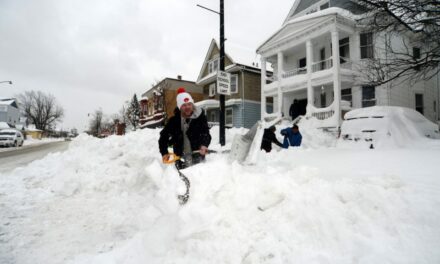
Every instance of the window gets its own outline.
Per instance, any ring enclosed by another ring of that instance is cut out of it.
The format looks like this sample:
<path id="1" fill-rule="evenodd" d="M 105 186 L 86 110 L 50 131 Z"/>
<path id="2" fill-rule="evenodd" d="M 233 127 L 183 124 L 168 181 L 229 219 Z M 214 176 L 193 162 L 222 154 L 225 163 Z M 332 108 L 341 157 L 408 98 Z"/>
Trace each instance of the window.
<path id="1" fill-rule="evenodd" d="M 433 108 L 435 114 L 437 111 L 437 106 L 436 101 L 433 101 Z"/>
<path id="2" fill-rule="evenodd" d="M 424 109 L 423 94 L 415 94 L 415 107 L 416 111 L 420 112 L 423 116 L 424 112 Z"/>
<path id="3" fill-rule="evenodd" d="M 238 75 L 236 74 L 231 74 L 231 78 L 230 82 L 231 88 L 231 94 L 233 93 L 237 93 L 238 91 Z"/>
<path id="4" fill-rule="evenodd" d="M 320 10 L 323 10 L 329 8 L 329 3 L 328 2 L 324 4 L 323 3 L 320 7 Z"/>
<path id="5" fill-rule="evenodd" d="M 217 59 L 214 59 L 208 62 L 208 74 L 215 72 L 217 72 L 217 71 L 219 67 L 219 58 L 215 58 Z"/>
<path id="6" fill-rule="evenodd" d="M 360 43 L 361 55 L 361 59 L 370 58 L 374 58 L 373 39 L 373 33 L 369 32 L 370 33 L 364 33 L 360 34 Z"/>
<path id="7" fill-rule="evenodd" d="M 225 125 L 230 126 L 232 127 L 233 123 L 233 109 L 231 108 L 226 108 L 225 113 Z"/>
<path id="8" fill-rule="evenodd" d="M 362 86 L 362 107 L 367 107 L 374 106 L 376 105 L 375 90 L 375 86 Z"/>
<path id="9" fill-rule="evenodd" d="M 415 60 L 419 60 L 421 57 L 420 50 L 421 49 L 417 47 L 413 47 L 413 59 Z M 420 69 L 420 66 L 418 65 L 413 68 L 417 71 L 421 70 Z"/>
<path id="10" fill-rule="evenodd" d="M 217 118 L 216 111 L 213 111 L 213 110 L 209 112 L 209 117 L 210 117 L 208 121 L 213 122 L 217 122 Z"/>
<path id="11" fill-rule="evenodd" d="M 349 37 L 342 39 L 339 41 L 339 45 L 340 61 L 341 64 L 347 62 L 347 58 L 351 57 L 350 56 L 349 51 Z"/>
<path id="12" fill-rule="evenodd" d="M 209 85 L 209 96 L 211 97 L 215 96 L 216 92 L 216 85 L 217 84 L 213 83 Z"/>
<path id="13" fill-rule="evenodd" d="M 326 60 L 325 55 L 326 57 L 325 52 L 325 47 L 321 49 L 320 50 L 320 61 L 321 61 L 320 65 L 320 69 L 322 70 L 326 69 L 326 66 L 325 63 L 326 65 L 325 58 Z"/>
<path id="14" fill-rule="evenodd" d="M 352 93 L 351 88 L 345 88 L 347 89 L 342 89 L 341 92 L 341 98 L 342 100 L 350 102 L 350 106 L 352 106 Z"/>

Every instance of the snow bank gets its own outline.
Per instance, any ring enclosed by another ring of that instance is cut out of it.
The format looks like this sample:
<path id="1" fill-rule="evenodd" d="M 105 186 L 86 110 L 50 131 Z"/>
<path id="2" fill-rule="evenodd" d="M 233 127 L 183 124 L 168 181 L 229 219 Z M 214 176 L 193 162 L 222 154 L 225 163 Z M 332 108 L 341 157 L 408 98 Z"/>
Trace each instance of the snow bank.
<path id="1" fill-rule="evenodd" d="M 260 153 L 258 165 L 250 167 L 228 162 L 226 154 L 210 154 L 206 162 L 184 170 L 191 182 L 190 201 L 184 206 L 179 206 L 176 196 L 185 190 L 174 167 L 161 164 L 157 143 L 159 130 L 144 129 L 122 137 L 114 136 L 104 139 L 98 139 L 83 135 L 73 140 L 68 150 L 63 153 L 56 153 L 6 175 L 1 175 L 0 196 L 0 263 L 301 263 L 438 263 L 440 259 L 440 210 L 440 182 L 437 163 L 440 149 L 436 146 L 422 150 L 400 151 L 362 150 L 358 151 L 323 148 L 315 149 L 307 147 Z M 244 129 L 227 130 L 227 140 L 232 140 L 232 133 L 245 133 Z M 214 148 L 218 139 L 218 129 L 212 129 Z M 306 137 L 308 132 L 300 127 Z"/>

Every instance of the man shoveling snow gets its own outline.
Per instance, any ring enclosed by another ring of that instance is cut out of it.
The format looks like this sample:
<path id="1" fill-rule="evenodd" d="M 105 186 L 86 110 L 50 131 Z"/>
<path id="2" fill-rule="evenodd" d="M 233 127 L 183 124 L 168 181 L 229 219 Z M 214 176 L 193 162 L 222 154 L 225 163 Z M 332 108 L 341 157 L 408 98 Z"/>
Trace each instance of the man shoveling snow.
<path id="1" fill-rule="evenodd" d="M 178 196 L 180 203 L 185 204 L 189 198 L 189 193 L 190 183 L 188 179 L 180 170 L 201 162 L 205 160 L 205 156 L 208 152 L 208 147 L 211 140 L 207 119 L 202 109 L 195 106 L 193 99 L 190 94 L 186 92 L 184 88 L 178 88 L 178 94 L 176 98 L 177 104 L 174 115 L 160 133 L 159 143 L 159 147 L 163 162 L 167 164 L 175 163 L 179 176 L 186 185 L 186 193 Z M 173 145 L 174 154 L 170 154 L 167 147 Z"/>

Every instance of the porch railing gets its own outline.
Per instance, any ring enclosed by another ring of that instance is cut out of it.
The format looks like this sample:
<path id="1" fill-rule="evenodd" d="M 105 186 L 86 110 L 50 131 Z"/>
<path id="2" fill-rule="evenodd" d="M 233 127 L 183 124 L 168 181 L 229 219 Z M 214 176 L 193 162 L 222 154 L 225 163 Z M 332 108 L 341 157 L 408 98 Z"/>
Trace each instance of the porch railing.
<path id="1" fill-rule="evenodd" d="M 321 61 L 315 62 L 312 66 L 312 72 L 315 72 L 323 70 L 329 69 L 333 66 L 332 57 L 329 58 Z"/>
<path id="2" fill-rule="evenodd" d="M 289 71 L 285 71 L 282 75 L 283 78 L 287 78 L 292 77 L 296 75 L 306 74 L 307 72 L 307 71 L 306 67 L 301 67 L 303 68 L 297 68 Z"/>
<path id="3" fill-rule="evenodd" d="M 312 113 L 312 116 L 318 119 L 319 120 L 324 120 L 329 118 L 333 116 L 335 112 L 334 110 L 327 110 L 329 111 L 317 112 Z"/>

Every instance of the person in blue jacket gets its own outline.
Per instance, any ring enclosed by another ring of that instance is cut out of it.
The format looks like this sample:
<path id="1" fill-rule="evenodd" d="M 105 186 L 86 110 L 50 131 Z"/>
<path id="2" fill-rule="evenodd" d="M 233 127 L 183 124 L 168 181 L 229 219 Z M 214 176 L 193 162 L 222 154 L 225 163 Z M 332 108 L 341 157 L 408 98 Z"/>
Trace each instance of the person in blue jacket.
<path id="1" fill-rule="evenodd" d="M 301 145 L 302 137 L 302 136 L 297 125 L 293 125 L 292 127 L 289 127 L 282 130 L 281 130 L 280 134 L 284 136 L 283 147 L 283 148 L 287 148 L 290 146 L 294 147 L 298 147 Z"/>

